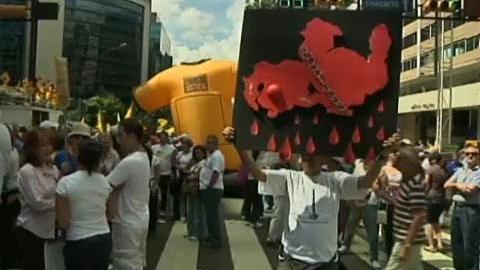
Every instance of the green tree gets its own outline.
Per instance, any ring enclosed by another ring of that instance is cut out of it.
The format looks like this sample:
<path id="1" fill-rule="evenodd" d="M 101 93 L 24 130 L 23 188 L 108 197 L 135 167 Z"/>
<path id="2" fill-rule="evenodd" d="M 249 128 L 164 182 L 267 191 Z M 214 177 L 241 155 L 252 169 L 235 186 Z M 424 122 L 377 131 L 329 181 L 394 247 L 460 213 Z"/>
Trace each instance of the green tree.
<path id="1" fill-rule="evenodd" d="M 103 116 L 104 124 L 108 123 L 111 125 L 117 124 L 117 114 L 121 115 L 122 119 L 126 111 L 127 106 L 118 98 L 110 94 L 106 95 L 96 96 L 89 99 L 84 103 L 84 109 L 82 117 L 85 117 L 86 123 L 94 127 L 97 123 L 97 115 L 100 110 Z"/>

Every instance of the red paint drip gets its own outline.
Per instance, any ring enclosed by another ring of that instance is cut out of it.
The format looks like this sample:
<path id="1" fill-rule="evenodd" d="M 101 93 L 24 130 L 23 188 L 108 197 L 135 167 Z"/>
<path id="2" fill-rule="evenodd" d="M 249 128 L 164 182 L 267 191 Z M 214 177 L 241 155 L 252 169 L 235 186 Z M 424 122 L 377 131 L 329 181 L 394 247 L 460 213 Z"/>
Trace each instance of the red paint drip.
<path id="1" fill-rule="evenodd" d="M 360 131 L 358 126 L 356 126 L 356 127 L 353 134 L 352 138 L 352 142 L 357 144 L 361 142 L 361 138 Z"/>
<path id="2" fill-rule="evenodd" d="M 250 129 L 250 130 L 251 135 L 255 135 L 254 136 L 258 135 L 260 131 L 260 127 L 257 121 L 258 120 L 254 120 L 254 121 L 251 126 Z"/>
<path id="3" fill-rule="evenodd" d="M 300 119 L 298 115 L 298 113 L 295 117 L 294 122 L 295 125 L 299 125 L 300 123 Z"/>
<path id="4" fill-rule="evenodd" d="M 386 140 L 385 139 L 385 132 L 383 127 L 381 127 L 377 133 L 376 138 L 380 141 Z"/>
<path id="5" fill-rule="evenodd" d="M 368 126 L 369 128 L 373 128 L 374 126 L 375 125 L 373 116 L 370 116 L 370 117 L 368 121 Z"/>
<path id="6" fill-rule="evenodd" d="M 272 152 L 277 150 L 277 145 L 275 135 L 272 135 L 269 140 L 268 143 L 267 147 L 268 151 L 271 151 Z"/>
<path id="7" fill-rule="evenodd" d="M 287 160 L 287 161 L 292 159 L 293 153 L 292 148 L 290 142 L 290 138 L 287 136 L 280 150 L 280 156 L 283 160 Z"/>
<path id="8" fill-rule="evenodd" d="M 296 145 L 300 145 L 302 142 L 301 137 L 299 132 L 298 130 L 294 139 L 295 146 Z"/>
<path id="9" fill-rule="evenodd" d="M 345 153 L 344 158 L 346 162 L 350 164 L 354 164 L 354 163 L 356 159 L 355 152 L 354 154 L 353 148 L 351 143 L 350 142 Z"/>
<path id="10" fill-rule="evenodd" d="M 338 131 L 336 127 L 334 127 L 331 132 L 330 135 L 329 140 L 330 144 L 334 145 L 338 145 L 340 141 L 340 136 Z"/>
<path id="11" fill-rule="evenodd" d="M 319 118 L 318 113 L 315 113 L 312 121 L 314 125 L 318 125 L 319 121 Z"/>
<path id="12" fill-rule="evenodd" d="M 378 112 L 379 112 L 383 113 L 385 109 L 384 106 L 384 101 L 382 100 L 378 106 Z"/>
<path id="13" fill-rule="evenodd" d="M 316 151 L 316 147 L 314 142 L 312 138 L 313 137 L 309 137 L 306 147 L 306 153 L 311 154 L 315 152 Z"/>
<path id="14" fill-rule="evenodd" d="M 373 161 L 376 157 L 376 155 L 374 147 L 372 147 L 374 146 L 370 147 L 369 151 L 368 151 L 366 159 L 371 161 L 372 159 Z"/>

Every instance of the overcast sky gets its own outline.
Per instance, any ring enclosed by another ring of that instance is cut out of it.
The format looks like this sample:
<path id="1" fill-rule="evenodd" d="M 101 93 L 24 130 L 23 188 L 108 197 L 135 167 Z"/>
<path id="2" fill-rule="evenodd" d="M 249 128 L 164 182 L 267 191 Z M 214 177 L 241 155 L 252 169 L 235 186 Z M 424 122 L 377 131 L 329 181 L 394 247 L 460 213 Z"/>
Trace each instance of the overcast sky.
<path id="1" fill-rule="evenodd" d="M 172 42 L 172 49 L 175 63 L 179 63 L 183 61 L 194 61 L 204 58 L 237 60 L 239 49 L 244 5 L 246 0 L 152 0 L 152 9 L 159 14 L 160 19 L 164 24 Z"/>

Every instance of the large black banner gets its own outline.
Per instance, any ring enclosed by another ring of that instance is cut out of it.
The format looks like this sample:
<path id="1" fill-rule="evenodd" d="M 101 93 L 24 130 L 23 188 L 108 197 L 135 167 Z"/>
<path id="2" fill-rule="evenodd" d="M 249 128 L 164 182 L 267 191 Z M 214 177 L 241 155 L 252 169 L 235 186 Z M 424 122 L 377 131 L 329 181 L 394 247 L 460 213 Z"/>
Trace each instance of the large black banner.
<path id="1" fill-rule="evenodd" d="M 401 68 L 401 14 L 384 11 L 346 11 L 286 10 L 245 10 L 235 104 L 234 121 L 237 132 L 237 146 L 242 149 L 278 151 L 287 160 L 294 153 L 319 153 L 331 156 L 345 157 L 349 162 L 358 157 L 373 158 L 380 149 L 383 142 L 397 129 L 397 114 L 400 72 Z"/>

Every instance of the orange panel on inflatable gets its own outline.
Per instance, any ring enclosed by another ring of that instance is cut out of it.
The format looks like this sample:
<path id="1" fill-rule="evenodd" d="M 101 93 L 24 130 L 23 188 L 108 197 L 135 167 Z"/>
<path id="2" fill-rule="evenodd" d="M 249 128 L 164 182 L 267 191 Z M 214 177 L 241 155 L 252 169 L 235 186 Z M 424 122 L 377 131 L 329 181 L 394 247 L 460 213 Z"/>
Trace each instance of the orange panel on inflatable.
<path id="1" fill-rule="evenodd" d="M 148 112 L 152 112 L 170 104 L 175 128 L 178 134 L 187 133 L 191 135 L 195 143 L 203 143 L 208 135 L 213 134 L 218 136 L 220 140 L 220 147 L 225 156 L 227 169 L 238 170 L 240 166 L 240 160 L 232 144 L 225 143 L 221 134 L 224 127 L 232 125 L 233 106 L 232 101 L 235 94 L 237 70 L 237 63 L 229 61 L 213 60 L 208 60 L 195 63 L 176 66 L 158 74 L 152 78 L 143 86 L 138 88 L 134 94 L 136 100 L 140 107 Z"/>

